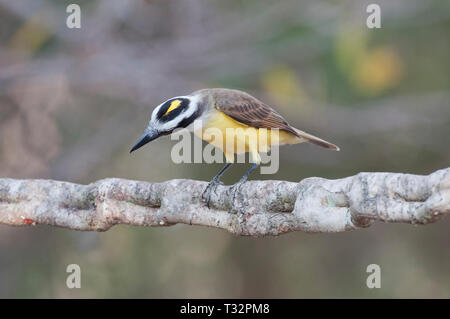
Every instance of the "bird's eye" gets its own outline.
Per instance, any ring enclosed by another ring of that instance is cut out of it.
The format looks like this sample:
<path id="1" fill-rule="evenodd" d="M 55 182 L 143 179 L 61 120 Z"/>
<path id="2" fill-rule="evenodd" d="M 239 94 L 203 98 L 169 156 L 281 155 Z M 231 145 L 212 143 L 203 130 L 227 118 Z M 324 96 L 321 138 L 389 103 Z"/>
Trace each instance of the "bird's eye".
<path id="1" fill-rule="evenodd" d="M 182 113 L 188 108 L 189 104 L 189 100 L 185 98 L 174 98 L 174 99 L 166 101 L 159 109 L 155 119 L 157 119 L 162 122 L 166 122 L 171 120 L 178 116 Z"/>
<path id="2" fill-rule="evenodd" d="M 163 115 L 164 116 L 171 112 L 172 111 L 177 108 L 181 105 L 182 101 L 178 99 L 172 101 L 171 102 L 167 110 Z"/>

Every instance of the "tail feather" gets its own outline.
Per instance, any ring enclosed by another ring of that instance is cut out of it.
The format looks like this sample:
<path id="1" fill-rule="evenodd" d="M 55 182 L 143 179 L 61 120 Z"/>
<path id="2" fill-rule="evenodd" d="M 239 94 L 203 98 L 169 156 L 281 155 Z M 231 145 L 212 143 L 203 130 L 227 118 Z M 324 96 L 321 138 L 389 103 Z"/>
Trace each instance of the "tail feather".
<path id="1" fill-rule="evenodd" d="M 293 128 L 295 132 L 296 135 L 300 138 L 306 139 L 307 141 L 308 142 L 322 147 L 336 151 L 339 151 L 340 149 L 339 147 L 331 143 L 312 135 L 295 128 Z"/>

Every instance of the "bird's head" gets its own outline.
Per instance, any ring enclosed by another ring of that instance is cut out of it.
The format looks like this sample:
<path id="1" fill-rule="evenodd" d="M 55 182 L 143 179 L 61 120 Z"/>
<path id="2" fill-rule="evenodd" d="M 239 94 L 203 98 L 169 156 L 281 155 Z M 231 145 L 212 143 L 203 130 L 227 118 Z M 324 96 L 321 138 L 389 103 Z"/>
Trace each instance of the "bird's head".
<path id="1" fill-rule="evenodd" d="M 153 140 L 161 136 L 171 134 L 176 128 L 184 128 L 191 124 L 195 119 L 199 117 L 201 108 L 200 105 L 200 96 L 194 94 L 194 95 L 174 97 L 164 102 L 155 108 L 152 113 L 148 126 L 145 132 L 131 150 L 130 153 L 138 149 Z"/>

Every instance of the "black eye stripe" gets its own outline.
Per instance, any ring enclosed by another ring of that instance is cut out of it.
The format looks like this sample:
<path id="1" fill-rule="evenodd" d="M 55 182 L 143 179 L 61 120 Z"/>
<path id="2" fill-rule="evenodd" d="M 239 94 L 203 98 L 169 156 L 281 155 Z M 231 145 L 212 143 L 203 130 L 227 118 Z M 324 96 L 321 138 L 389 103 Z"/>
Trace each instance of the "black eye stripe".
<path id="1" fill-rule="evenodd" d="M 197 109 L 191 116 L 182 120 L 178 125 L 178 127 L 184 128 L 191 124 L 197 118 L 199 114 L 199 112 Z"/>
<path id="2" fill-rule="evenodd" d="M 178 116 L 178 115 L 186 110 L 189 104 L 189 100 L 185 98 L 177 98 L 169 100 L 168 101 L 164 103 L 160 109 L 157 114 L 157 118 L 162 122 L 166 122 L 171 120 Z M 170 112 L 166 114 L 167 111 L 170 107 L 171 103 L 176 100 L 180 100 L 181 104 Z"/>

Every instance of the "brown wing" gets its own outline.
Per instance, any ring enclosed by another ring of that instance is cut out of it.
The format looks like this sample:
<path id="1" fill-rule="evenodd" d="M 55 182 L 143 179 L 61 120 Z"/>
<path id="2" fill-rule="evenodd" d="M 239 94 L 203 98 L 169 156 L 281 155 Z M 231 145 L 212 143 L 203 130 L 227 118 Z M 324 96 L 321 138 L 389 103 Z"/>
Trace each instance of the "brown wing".
<path id="1" fill-rule="evenodd" d="M 285 119 L 278 113 L 274 109 L 253 97 L 244 92 L 233 90 L 218 90 L 215 94 L 215 104 L 216 108 L 237 121 L 246 125 L 258 128 L 275 128 L 285 130 L 294 134 L 296 134 L 294 130 L 289 125 Z"/>
<path id="2" fill-rule="evenodd" d="M 274 109 L 246 93 L 241 91 L 224 89 L 215 89 L 213 94 L 216 108 L 235 120 L 246 125 L 258 128 L 277 129 L 283 130 L 291 133 L 301 138 L 305 139 L 309 142 L 328 149 L 339 150 L 339 147 L 333 144 L 305 132 L 299 130 L 289 125 L 285 119 L 277 112 Z"/>

